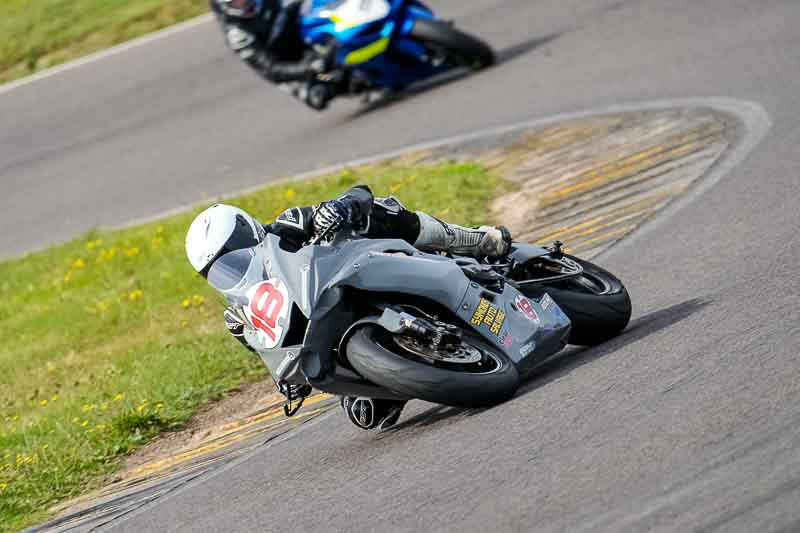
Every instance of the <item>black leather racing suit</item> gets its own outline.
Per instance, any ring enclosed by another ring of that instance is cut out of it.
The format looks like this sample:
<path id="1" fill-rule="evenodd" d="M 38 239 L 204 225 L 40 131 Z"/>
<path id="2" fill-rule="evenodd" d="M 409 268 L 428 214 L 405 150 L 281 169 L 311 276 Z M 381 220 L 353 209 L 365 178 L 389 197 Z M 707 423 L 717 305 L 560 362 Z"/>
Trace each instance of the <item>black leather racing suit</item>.
<path id="1" fill-rule="evenodd" d="M 420 222 L 417 214 L 408 210 L 394 197 L 382 198 L 375 198 L 367 185 L 360 185 L 350 189 L 337 199 L 348 203 L 352 210 L 352 219 L 361 225 L 363 236 L 370 238 L 395 238 L 404 240 L 410 244 L 414 244 L 420 232 Z M 285 250 L 293 252 L 298 250 L 315 235 L 313 213 L 316 206 L 288 208 L 272 223 L 264 226 L 265 232 L 277 235 L 280 239 L 280 246 Z M 253 351 L 246 341 L 244 335 L 244 325 L 233 311 L 226 310 L 225 315 L 226 326 L 232 335 L 244 345 Z"/>
<path id="2" fill-rule="evenodd" d="M 228 46 L 246 63 L 265 79 L 277 83 L 305 80 L 318 71 L 312 67 L 313 52 L 307 49 L 300 35 L 298 22 L 301 0 L 284 0 L 275 2 L 276 7 L 270 8 L 265 6 L 260 14 L 253 18 L 246 19 L 229 16 L 222 12 L 216 0 L 210 0 L 210 6 L 225 36 Z"/>

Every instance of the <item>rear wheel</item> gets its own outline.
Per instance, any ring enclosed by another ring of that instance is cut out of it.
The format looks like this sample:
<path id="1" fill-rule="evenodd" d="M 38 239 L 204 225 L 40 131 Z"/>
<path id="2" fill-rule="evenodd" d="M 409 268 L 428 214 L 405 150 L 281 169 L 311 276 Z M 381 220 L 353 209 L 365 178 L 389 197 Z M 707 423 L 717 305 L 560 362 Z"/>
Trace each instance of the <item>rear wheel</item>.
<path id="1" fill-rule="evenodd" d="M 565 254 L 566 258 L 573 261 L 582 267 L 583 271 L 581 275 L 546 285 L 535 285 L 523 288 L 522 292 L 529 296 L 539 298 L 546 291 L 571 320 L 572 326 L 569 340 L 571 344 L 591 346 L 604 342 L 618 335 L 628 324 L 631 314 L 631 303 L 629 295 L 621 281 L 611 273 L 590 262 Z"/>
<path id="2" fill-rule="evenodd" d="M 489 45 L 480 39 L 461 31 L 446 23 L 437 20 L 417 19 L 410 33 L 411 37 L 425 45 L 437 57 L 441 57 L 454 66 L 462 66 L 477 70 L 490 66 L 495 63 L 495 54 Z"/>
<path id="3" fill-rule="evenodd" d="M 392 391 L 436 403 L 461 407 L 482 407 L 498 404 L 511 398 L 519 385 L 519 376 L 515 367 L 507 357 L 478 338 L 464 336 L 459 346 L 446 352 L 436 352 L 409 336 L 392 334 L 377 326 L 365 326 L 354 333 L 347 345 L 347 358 L 354 369 L 367 379 Z"/>

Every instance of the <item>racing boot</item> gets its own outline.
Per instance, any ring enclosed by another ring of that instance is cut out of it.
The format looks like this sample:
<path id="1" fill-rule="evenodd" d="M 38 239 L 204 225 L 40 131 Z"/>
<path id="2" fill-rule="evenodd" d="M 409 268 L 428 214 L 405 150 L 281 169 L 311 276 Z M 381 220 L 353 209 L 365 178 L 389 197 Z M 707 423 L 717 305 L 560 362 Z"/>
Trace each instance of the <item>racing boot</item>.
<path id="1" fill-rule="evenodd" d="M 475 228 L 467 228 L 453 224 L 449 224 L 422 212 L 417 212 L 420 226 L 420 232 L 414 246 L 422 251 L 447 252 L 456 255 L 463 255 L 477 257 L 501 257 L 508 253 L 511 243 L 511 235 L 508 229 L 503 226 L 498 227 L 486 226 Z"/>
<path id="2" fill-rule="evenodd" d="M 342 407 L 345 411 L 350 421 L 359 428 L 365 430 L 377 429 L 382 430 L 392 426 L 396 423 L 406 403 L 405 401 L 400 401 L 373 399 L 365 397 L 355 397 L 343 396 L 340 401 Z"/>

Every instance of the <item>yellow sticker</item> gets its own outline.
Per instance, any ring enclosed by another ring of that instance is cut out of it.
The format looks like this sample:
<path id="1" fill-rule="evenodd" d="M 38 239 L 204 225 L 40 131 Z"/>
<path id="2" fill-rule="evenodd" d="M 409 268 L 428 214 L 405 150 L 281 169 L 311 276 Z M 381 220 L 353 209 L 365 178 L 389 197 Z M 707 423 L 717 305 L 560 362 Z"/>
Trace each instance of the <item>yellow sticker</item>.
<path id="1" fill-rule="evenodd" d="M 486 313 L 490 306 L 489 301 L 485 299 L 481 299 L 478 306 L 472 316 L 471 320 L 471 324 L 476 326 L 480 325 L 483 320 Z"/>
<path id="2" fill-rule="evenodd" d="M 499 335 L 506 316 L 505 312 L 490 303 L 487 299 L 481 298 L 477 307 L 471 318 L 471 324 L 475 326 L 484 325 L 488 327 L 493 334 Z"/>

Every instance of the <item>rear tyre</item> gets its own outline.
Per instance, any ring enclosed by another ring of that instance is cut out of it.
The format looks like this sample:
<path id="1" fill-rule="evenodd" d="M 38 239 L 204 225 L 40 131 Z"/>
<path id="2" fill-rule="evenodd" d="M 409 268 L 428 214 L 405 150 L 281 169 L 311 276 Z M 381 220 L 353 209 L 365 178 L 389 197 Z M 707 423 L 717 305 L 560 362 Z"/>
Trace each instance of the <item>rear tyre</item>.
<path id="1" fill-rule="evenodd" d="M 447 23 L 435 20 L 417 19 L 410 33 L 411 37 L 429 47 L 435 52 L 444 52 L 450 61 L 456 66 L 464 66 L 476 70 L 488 67 L 495 63 L 496 59 L 493 51 L 489 45 L 480 39 L 458 30 Z"/>
<path id="2" fill-rule="evenodd" d="M 485 407 L 504 402 L 512 397 L 519 385 L 519 376 L 515 367 L 507 357 L 481 340 L 471 337 L 465 337 L 463 342 L 482 353 L 485 358 L 483 370 L 462 365 L 437 365 L 416 356 L 392 341 L 393 336 L 378 326 L 365 326 L 354 333 L 348 342 L 346 350 L 347 358 L 354 369 L 365 378 L 392 391 L 431 402 L 458 407 Z"/>
<path id="3" fill-rule="evenodd" d="M 570 319 L 572 323 L 569 344 L 592 346 L 602 343 L 616 336 L 624 330 L 630 320 L 631 312 L 631 301 L 628 293 L 621 281 L 611 273 L 592 263 L 569 255 L 564 255 L 583 266 L 584 272 L 581 276 L 549 285 L 526 288 L 522 291 L 531 297 L 541 297 L 544 292 L 548 293 Z"/>

